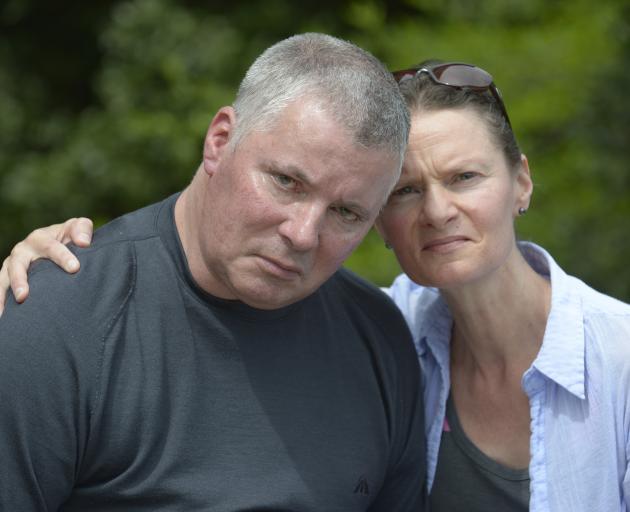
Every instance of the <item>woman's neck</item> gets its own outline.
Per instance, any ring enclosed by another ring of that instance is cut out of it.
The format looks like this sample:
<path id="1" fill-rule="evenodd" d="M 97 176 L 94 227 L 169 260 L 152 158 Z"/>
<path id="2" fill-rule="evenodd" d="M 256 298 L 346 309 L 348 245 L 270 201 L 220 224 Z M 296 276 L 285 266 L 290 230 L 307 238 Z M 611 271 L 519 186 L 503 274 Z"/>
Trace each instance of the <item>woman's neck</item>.
<path id="1" fill-rule="evenodd" d="M 441 290 L 454 318 L 452 338 L 452 364 L 499 381 L 510 375 L 520 374 L 530 366 L 541 346 L 551 302 L 551 287 L 549 282 L 533 270 L 525 260 L 516 246 L 505 264 L 491 275 L 481 280 L 458 287 Z"/>

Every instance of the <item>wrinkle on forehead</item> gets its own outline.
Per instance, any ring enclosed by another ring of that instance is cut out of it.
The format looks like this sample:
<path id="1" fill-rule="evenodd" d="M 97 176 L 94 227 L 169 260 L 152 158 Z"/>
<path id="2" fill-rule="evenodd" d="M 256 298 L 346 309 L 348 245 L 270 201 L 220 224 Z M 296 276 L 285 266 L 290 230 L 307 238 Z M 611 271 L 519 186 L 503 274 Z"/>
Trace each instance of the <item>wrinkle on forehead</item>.
<path id="1" fill-rule="evenodd" d="M 403 176 L 411 172 L 411 168 L 419 165 L 431 169 L 453 169 L 464 168 L 472 166 L 487 169 L 498 159 L 502 158 L 502 154 L 495 144 L 483 120 L 475 111 L 468 109 L 447 109 L 443 110 L 417 112 L 412 118 L 412 125 L 407 153 L 403 167 Z"/>

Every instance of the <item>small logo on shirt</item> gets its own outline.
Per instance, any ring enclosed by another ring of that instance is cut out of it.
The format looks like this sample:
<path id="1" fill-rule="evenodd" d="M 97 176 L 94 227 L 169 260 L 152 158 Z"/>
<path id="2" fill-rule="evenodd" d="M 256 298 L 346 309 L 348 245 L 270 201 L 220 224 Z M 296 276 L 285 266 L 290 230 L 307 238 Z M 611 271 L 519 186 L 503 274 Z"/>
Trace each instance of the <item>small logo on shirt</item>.
<path id="1" fill-rule="evenodd" d="M 363 496 L 369 496 L 369 487 L 368 482 L 364 475 L 361 475 L 358 480 L 355 486 L 353 493 L 355 494 L 359 494 Z"/>

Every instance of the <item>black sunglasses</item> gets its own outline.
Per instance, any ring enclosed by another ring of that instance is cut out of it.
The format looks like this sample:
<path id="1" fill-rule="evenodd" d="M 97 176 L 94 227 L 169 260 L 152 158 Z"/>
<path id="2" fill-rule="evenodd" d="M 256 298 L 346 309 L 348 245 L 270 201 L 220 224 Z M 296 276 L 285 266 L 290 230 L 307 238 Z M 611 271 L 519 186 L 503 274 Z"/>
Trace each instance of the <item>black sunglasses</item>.
<path id="1" fill-rule="evenodd" d="M 398 83 L 407 78 L 413 78 L 423 73 L 427 73 L 432 80 L 438 84 L 452 87 L 477 91 L 489 91 L 493 96 L 498 104 L 507 123 L 511 129 L 511 124 L 503 101 L 499 90 L 494 83 L 491 75 L 484 70 L 476 66 L 470 64 L 455 62 L 449 63 L 441 63 L 424 66 L 420 68 L 413 68 L 396 71 L 392 73 Z"/>

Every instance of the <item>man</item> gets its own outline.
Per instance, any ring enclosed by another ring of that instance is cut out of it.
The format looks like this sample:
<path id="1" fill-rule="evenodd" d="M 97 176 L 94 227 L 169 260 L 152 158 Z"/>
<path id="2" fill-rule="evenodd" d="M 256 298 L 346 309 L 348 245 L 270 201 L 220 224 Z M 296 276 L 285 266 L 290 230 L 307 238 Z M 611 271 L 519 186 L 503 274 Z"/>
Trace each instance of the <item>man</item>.
<path id="1" fill-rule="evenodd" d="M 378 60 L 353 45 L 324 35 L 306 34 L 284 40 L 265 51 L 246 73 L 233 106 L 219 109 L 204 140 L 203 159 L 189 186 L 180 194 L 120 218 L 97 231 L 91 248 L 77 251 L 82 271 L 70 277 L 46 261 L 32 271 L 30 297 L 21 307 L 9 301 L 0 324 L 0 510 L 11 510 L 362 511 L 421 511 L 424 503 L 424 439 L 418 368 L 409 333 L 396 307 L 377 290 L 338 267 L 365 235 L 398 178 L 408 130 L 408 114 L 394 82 Z"/>

